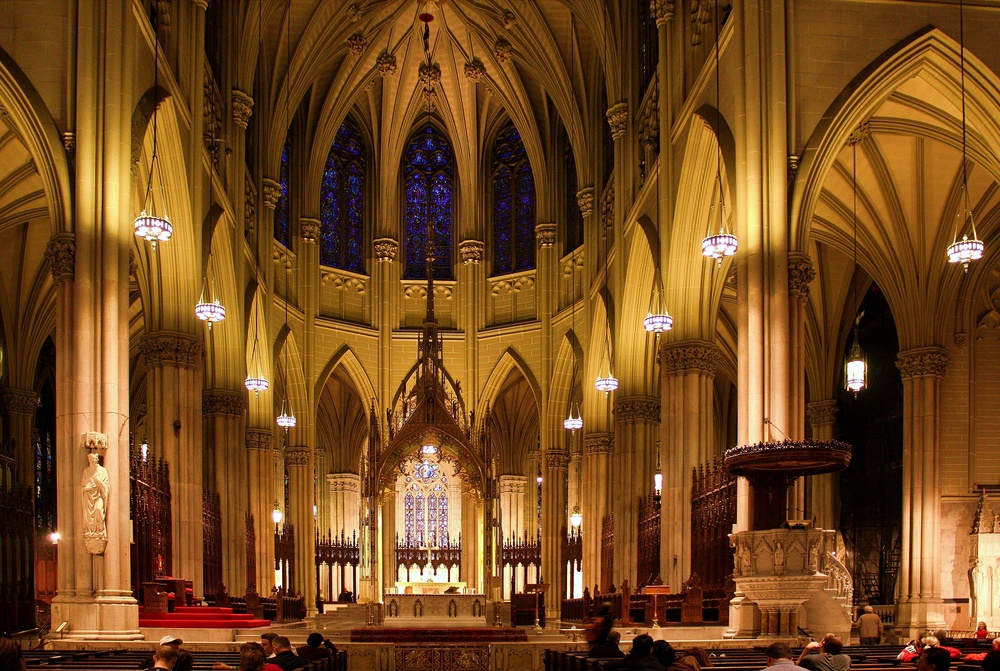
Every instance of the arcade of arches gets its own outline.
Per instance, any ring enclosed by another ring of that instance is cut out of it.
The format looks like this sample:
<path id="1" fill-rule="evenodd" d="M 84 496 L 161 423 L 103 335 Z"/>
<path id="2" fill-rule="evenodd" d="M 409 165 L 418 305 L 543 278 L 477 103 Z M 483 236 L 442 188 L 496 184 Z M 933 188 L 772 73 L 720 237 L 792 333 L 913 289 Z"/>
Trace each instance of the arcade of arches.
<path id="1" fill-rule="evenodd" d="M 828 547 L 851 575 L 854 601 L 893 606 L 900 633 L 984 619 L 1000 629 L 1000 523 L 1000 400 L 1000 53 L 994 45 L 1000 6 L 992 0 L 965 1 L 963 37 L 957 1 L 788 0 L 343 0 L 5 0 L 0 15 L 0 312 L 3 510 L 2 629 L 33 621 L 36 598 L 76 637 L 138 638 L 137 583 L 165 573 L 191 581 L 195 593 L 300 592 L 309 611 L 348 592 L 363 601 L 430 579 L 503 599 L 540 579 L 555 585 L 546 613 L 558 619 L 561 597 L 659 578 L 676 591 L 694 572 L 726 589 L 734 565 L 726 534 L 755 529 L 752 487 L 717 466 L 726 448 L 769 440 L 838 438 L 853 445 L 853 463 L 844 472 L 796 479 L 778 516 L 837 531 Z M 703 539 L 702 484 L 713 473 L 726 483 L 734 502 L 714 539 Z M 944 252 L 956 236 L 973 233 L 962 214 L 967 199 L 986 252 L 964 272 Z M 172 223 L 172 238 L 154 245 L 134 235 L 132 223 L 150 198 Z M 868 358 L 868 386 L 858 394 L 844 392 L 844 357 L 857 336 Z M 738 236 L 738 252 L 717 262 L 702 255 L 701 241 L 721 226 Z M 761 627 L 750 597 L 737 591 L 731 629 L 748 636 Z M 320 547 L 354 547 L 357 559 L 313 578 Z M 205 296 L 225 306 L 225 319 L 208 328 L 194 313 Z M 650 335 L 642 319 L 661 308 L 673 316 L 673 330 Z M 658 539 L 643 530 L 659 467 Z M 506 545 L 534 558 L 527 567 L 504 563 Z M 579 537 L 579 563 L 566 563 L 567 534 Z M 599 393 L 593 381 L 612 370 L 617 390 Z M 266 378 L 267 389 L 247 392 L 246 378 Z M 582 430 L 562 428 L 571 412 L 582 417 Z M 285 411 L 298 420 L 287 430 L 274 422 Z M 780 543 L 773 552 L 775 571 L 787 563 Z"/>

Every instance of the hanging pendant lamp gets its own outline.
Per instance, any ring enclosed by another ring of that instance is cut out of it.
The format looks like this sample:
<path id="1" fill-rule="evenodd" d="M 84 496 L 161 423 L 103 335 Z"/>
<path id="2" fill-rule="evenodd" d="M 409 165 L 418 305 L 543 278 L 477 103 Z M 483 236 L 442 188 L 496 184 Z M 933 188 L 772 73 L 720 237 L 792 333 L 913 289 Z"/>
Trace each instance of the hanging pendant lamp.
<path id="1" fill-rule="evenodd" d="M 854 277 L 857 270 L 857 229 L 858 225 L 857 216 L 857 144 L 862 140 L 861 135 L 856 135 L 848 141 L 852 148 L 853 202 L 853 271 L 851 277 L 851 303 L 856 316 L 853 327 L 853 341 L 845 365 L 845 385 L 847 389 L 856 395 L 866 387 L 867 381 L 867 362 L 858 340 L 858 331 L 860 320 L 863 315 L 857 298 Z"/>
<path id="2" fill-rule="evenodd" d="M 198 303 L 195 307 L 195 315 L 198 319 L 208 323 L 208 328 L 212 329 L 212 324 L 225 320 L 226 312 L 224 307 L 216 296 L 214 290 L 214 283 L 211 272 L 211 254 L 209 254 L 206 264 L 206 274 L 200 299 Z"/>
<path id="3" fill-rule="evenodd" d="M 152 151 L 146 188 L 140 213 L 133 222 L 134 232 L 136 236 L 150 242 L 155 250 L 157 242 L 165 242 L 171 238 L 173 228 L 166 214 L 164 205 L 162 201 L 163 183 L 162 172 L 159 167 L 157 151 L 158 144 L 157 129 L 158 102 L 155 98 L 159 95 L 158 78 L 158 62 L 159 50 L 157 25 L 154 25 L 154 73 L 153 102 L 154 106 L 151 118 L 152 128 Z M 158 188 L 161 193 L 161 201 L 158 212 L 153 184 L 154 172 L 158 179 Z"/>
<path id="4" fill-rule="evenodd" d="M 708 235 L 702 242 L 702 256 L 716 260 L 717 266 L 721 268 L 722 258 L 734 256 L 738 248 L 738 241 L 735 235 L 729 231 L 725 215 L 725 209 L 723 183 L 721 176 L 722 153 L 721 146 L 721 110 L 720 33 L 719 3 L 715 2 L 715 42 L 716 116 L 717 168 L 718 204 L 717 218 L 719 226 L 718 233 Z"/>

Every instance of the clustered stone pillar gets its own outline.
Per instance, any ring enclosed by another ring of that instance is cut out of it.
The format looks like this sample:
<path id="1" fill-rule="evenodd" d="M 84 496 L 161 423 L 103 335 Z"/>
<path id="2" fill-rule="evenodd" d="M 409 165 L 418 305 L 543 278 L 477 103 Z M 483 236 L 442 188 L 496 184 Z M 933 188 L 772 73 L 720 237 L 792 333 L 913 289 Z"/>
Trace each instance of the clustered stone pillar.
<path id="1" fill-rule="evenodd" d="M 395 583 L 399 580 L 396 562 L 395 544 L 397 532 L 397 503 L 398 493 L 394 485 L 384 493 L 381 503 L 381 536 L 380 540 L 381 546 L 382 588 L 381 593 L 388 589 L 395 587 Z M 382 596 L 373 596 L 373 600 L 380 601 Z"/>
<path id="2" fill-rule="evenodd" d="M 806 361 L 805 324 L 808 307 L 809 286 L 816 276 L 816 271 L 808 255 L 798 251 L 793 251 L 788 254 L 789 340 L 789 402 L 790 408 L 786 427 L 779 427 L 788 436 L 796 439 L 805 438 L 806 401 L 805 378 Z M 803 519 L 807 517 L 807 486 L 805 477 L 800 477 L 787 489 L 787 519 Z M 833 478 L 832 473 L 822 477 Z"/>
<path id="3" fill-rule="evenodd" d="M 172 522 L 173 575 L 192 580 L 196 595 L 204 593 L 203 576 L 203 526 L 202 493 L 203 480 L 201 395 L 189 393 L 202 387 L 202 344 L 196 337 L 185 333 L 161 331 L 149 334 L 140 340 L 139 347 L 147 373 L 147 421 L 149 445 L 168 463 L 171 492 Z"/>
<path id="4" fill-rule="evenodd" d="M 839 529 L 839 508 L 837 494 L 837 473 L 829 473 L 810 477 L 809 490 L 810 510 L 815 517 L 817 527 L 825 529 Z M 833 440 L 833 429 L 838 407 L 835 399 L 810 402 L 806 407 L 806 416 L 811 428 L 813 440 Z"/>
<path id="5" fill-rule="evenodd" d="M 244 515 L 248 502 L 246 486 L 248 472 L 246 455 L 243 448 L 246 400 L 244 391 L 238 392 L 223 390 L 205 390 L 202 395 L 202 409 L 207 427 L 204 434 L 214 462 L 214 480 L 211 484 L 219 495 L 220 505 L 223 581 L 230 595 L 244 594 L 247 585 L 246 566 L 246 528 Z M 215 593 L 218 585 L 205 585 L 206 592 Z"/>
<path id="6" fill-rule="evenodd" d="M 349 540 L 359 529 L 359 509 L 361 480 L 359 475 L 355 473 L 331 473 L 326 476 L 329 488 L 330 498 L 330 524 L 331 532 L 338 538 L 342 531 Z"/>
<path id="7" fill-rule="evenodd" d="M 504 475 L 499 477 L 499 483 L 501 514 L 501 520 L 504 538 L 522 538 L 525 528 L 524 497 L 527 481 L 526 476 Z"/>
<path id="8" fill-rule="evenodd" d="M 483 566 L 480 543 L 482 524 L 482 501 L 477 492 L 464 482 L 461 501 L 462 535 L 462 549 L 461 570 L 462 578 L 470 589 L 477 590 L 481 582 L 481 577 Z"/>
<path id="9" fill-rule="evenodd" d="M 32 436 L 32 424 L 35 411 L 38 405 L 38 396 L 34 391 L 8 387 L 0 391 L 0 405 L 4 410 L 7 434 L 14 442 L 16 454 L 17 474 L 18 480 L 22 486 L 27 486 L 33 490 L 35 457 Z"/>
<path id="10" fill-rule="evenodd" d="M 611 503 L 615 521 L 613 582 L 620 587 L 625 579 L 634 587 L 638 580 L 645 580 L 648 576 L 637 576 L 638 548 L 638 514 L 640 497 L 652 491 L 656 459 L 655 448 L 660 419 L 661 403 L 657 397 L 633 396 L 618 399 L 615 404 L 616 430 L 615 444 L 618 458 L 613 469 L 616 495 Z"/>
<path id="11" fill-rule="evenodd" d="M 545 453 L 545 468 L 542 486 L 543 502 L 542 535 L 542 576 L 545 582 L 550 585 L 549 590 L 545 597 L 545 607 L 547 622 L 557 621 L 560 617 L 561 602 L 564 591 L 562 552 L 563 540 L 566 536 L 568 523 L 566 516 L 567 476 L 567 468 L 569 461 L 569 451 L 549 448 Z"/>
<path id="12" fill-rule="evenodd" d="M 897 355 L 897 365 L 903 381 L 903 488 L 902 555 L 898 581 L 897 622 L 904 636 L 914 636 L 919 630 L 945 626 L 940 584 L 941 566 L 940 522 L 941 513 L 940 426 L 941 384 L 948 362 L 947 352 L 943 348 L 931 346 L 905 350 Z"/>
<path id="13" fill-rule="evenodd" d="M 314 485 L 310 465 L 310 454 L 312 450 L 307 446 L 294 446 L 286 449 L 285 456 L 288 467 L 289 489 L 289 508 L 287 512 L 294 527 L 295 563 L 296 584 L 292 588 L 299 590 L 304 597 L 307 611 L 316 614 L 315 555 Z"/>
<path id="14" fill-rule="evenodd" d="M 700 464 L 707 463 L 715 452 L 714 407 L 714 377 L 719 355 L 718 347 L 708 341 L 690 340 L 664 345 L 660 352 L 660 367 L 662 379 L 663 417 L 660 448 L 664 479 L 661 510 L 661 579 L 676 591 L 691 574 L 691 507 L 692 471 Z"/>
<path id="15" fill-rule="evenodd" d="M 255 576 L 247 576 L 247 581 L 254 580 L 256 592 L 267 596 L 274 581 L 274 524 L 272 518 L 272 512 L 275 499 L 274 481 L 275 457 L 272 447 L 272 434 L 269 429 L 249 428 L 245 432 L 244 441 L 247 452 L 249 492 L 249 510 L 253 517 L 255 536 L 255 552 L 257 559 L 257 572 Z"/>
<path id="16" fill-rule="evenodd" d="M 596 584 L 605 587 L 610 584 L 611 576 L 601 575 L 601 541 L 603 520 L 609 513 L 609 475 L 611 468 L 611 459 L 614 452 L 614 435 L 607 433 L 593 433 L 585 435 L 583 442 L 582 488 L 587 494 L 582 501 L 583 529 L 583 583 L 588 586 Z"/>

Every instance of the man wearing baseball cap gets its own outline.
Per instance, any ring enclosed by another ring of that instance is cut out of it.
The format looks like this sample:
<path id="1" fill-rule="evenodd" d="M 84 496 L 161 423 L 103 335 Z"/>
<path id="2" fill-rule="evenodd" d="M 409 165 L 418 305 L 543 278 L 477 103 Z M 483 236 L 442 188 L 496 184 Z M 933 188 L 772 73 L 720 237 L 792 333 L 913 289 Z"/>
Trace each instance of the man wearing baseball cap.
<path id="1" fill-rule="evenodd" d="M 170 647 L 178 651 L 183 642 L 180 638 L 170 635 L 165 635 L 158 641 L 158 648 L 164 646 Z M 155 655 L 144 662 L 139 668 L 142 669 L 152 669 L 155 664 Z"/>

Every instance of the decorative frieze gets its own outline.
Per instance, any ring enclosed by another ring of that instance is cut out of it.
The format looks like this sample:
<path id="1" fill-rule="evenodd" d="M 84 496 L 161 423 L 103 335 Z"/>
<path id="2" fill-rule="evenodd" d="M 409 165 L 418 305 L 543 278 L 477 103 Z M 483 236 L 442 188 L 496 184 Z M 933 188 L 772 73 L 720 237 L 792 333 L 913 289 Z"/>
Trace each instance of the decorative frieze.
<path id="1" fill-rule="evenodd" d="M 181 333 L 159 332 L 150 334 L 142 338 L 139 343 L 139 349 L 146 369 L 165 366 L 169 366 L 192 369 L 200 365 L 203 348 L 202 344 L 196 337 Z"/>
<path id="2" fill-rule="evenodd" d="M 658 27 L 670 20 L 672 20 L 674 15 L 674 7 L 675 3 L 671 0 L 650 0 L 650 15 L 655 21 Z"/>
<path id="3" fill-rule="evenodd" d="M 503 38 L 497 38 L 497 39 L 494 45 L 493 54 L 496 59 L 501 62 L 506 62 L 513 59 L 513 48 L 510 42 Z"/>
<path id="4" fill-rule="evenodd" d="M 598 434 L 589 434 L 584 437 L 583 444 L 583 449 L 586 454 L 614 454 L 614 434 L 600 433 Z"/>
<path id="5" fill-rule="evenodd" d="M 202 412 L 206 415 L 215 415 L 242 416 L 247 404 L 246 397 L 244 393 L 221 390 L 208 389 L 203 391 L 202 396 Z"/>
<path id="6" fill-rule="evenodd" d="M 526 490 L 527 480 L 527 476 L 502 475 L 499 479 L 499 490 L 501 494 L 524 494 Z"/>
<path id="7" fill-rule="evenodd" d="M 234 88 L 231 91 L 231 104 L 234 123 L 241 129 L 246 130 L 251 117 L 254 101 L 252 97 L 244 92 Z"/>
<path id="8" fill-rule="evenodd" d="M 348 38 L 348 47 L 351 54 L 355 56 L 361 56 L 367 46 L 367 40 L 361 32 L 356 32 Z"/>
<path id="9" fill-rule="evenodd" d="M 394 75 L 397 70 L 397 61 L 395 55 L 387 51 L 383 51 L 377 58 L 376 63 L 376 71 L 380 77 L 386 77 Z"/>
<path id="10" fill-rule="evenodd" d="M 356 493 L 360 492 L 360 475 L 353 473 L 332 473 L 326 475 L 330 494 L 345 493 Z"/>
<path id="11" fill-rule="evenodd" d="M 381 238 L 374 240 L 373 245 L 375 255 L 377 262 L 390 262 L 394 261 L 398 252 L 399 244 L 396 240 L 389 238 Z"/>
<path id="12" fill-rule="evenodd" d="M 303 241 L 310 243 L 316 243 L 320 237 L 321 229 L 321 223 L 318 219 L 302 217 L 304 218 L 300 218 L 300 234 Z"/>
<path id="13" fill-rule="evenodd" d="M 486 78 L 486 69 L 481 60 L 477 58 L 474 58 L 464 64 L 464 73 L 467 78 L 475 82 L 478 82 Z"/>
<path id="14" fill-rule="evenodd" d="M 614 406 L 617 423 L 624 423 L 643 422 L 659 424 L 661 417 L 661 403 L 660 399 L 653 397 L 640 396 L 622 398 L 616 401 Z"/>
<path id="15" fill-rule="evenodd" d="M 568 450 L 556 450 L 550 449 L 545 451 L 546 468 L 551 469 L 566 469 L 569 463 L 570 458 L 570 454 Z"/>
<path id="16" fill-rule="evenodd" d="M 667 372 L 674 372 L 690 370 L 699 370 L 711 373 L 715 373 L 720 355 L 718 350 L 715 346 L 708 344 L 681 344 L 665 344 L 661 349 L 658 356 L 659 363 L 662 369 Z"/>
<path id="17" fill-rule="evenodd" d="M 271 447 L 272 435 L 271 431 L 260 429 L 247 429 L 245 432 L 245 449 L 252 451 L 270 451 Z"/>
<path id="18" fill-rule="evenodd" d="M 555 244 L 556 238 L 556 224 L 552 222 L 544 222 L 536 225 L 535 230 L 536 238 L 538 246 L 544 248 L 551 247 Z"/>
<path id="19" fill-rule="evenodd" d="M 619 102 L 607 110 L 606 115 L 607 120 L 611 129 L 612 137 L 616 140 L 623 136 L 627 127 L 629 106 L 627 102 Z"/>
<path id="20" fill-rule="evenodd" d="M 33 390 L 25 390 L 8 387 L 0 391 L 0 404 L 6 412 L 24 415 L 33 415 L 38 406 L 38 396 Z"/>
<path id="21" fill-rule="evenodd" d="M 583 217 L 588 217 L 593 213 L 595 200 L 595 191 L 594 187 L 587 187 L 577 192 L 577 203 Z"/>
<path id="22" fill-rule="evenodd" d="M 904 379 L 924 376 L 943 377 L 945 373 L 949 358 L 947 352 L 942 348 L 933 346 L 913 349 L 898 353 L 896 366 Z"/>
<path id="23" fill-rule="evenodd" d="M 274 211 L 281 196 L 281 186 L 279 182 L 268 178 L 263 178 L 262 182 L 263 186 L 263 198 L 265 207 L 270 210 Z"/>
<path id="24" fill-rule="evenodd" d="M 806 407 L 806 416 L 810 426 L 815 427 L 832 424 L 835 420 L 838 409 L 838 402 L 834 399 L 808 403 Z"/>
<path id="25" fill-rule="evenodd" d="M 45 251 L 45 257 L 49 264 L 53 279 L 57 284 L 64 281 L 73 281 L 75 277 L 75 235 L 71 233 L 60 233 L 50 238 Z"/>
<path id="26" fill-rule="evenodd" d="M 290 466 L 295 466 L 300 467 L 309 465 L 308 464 L 310 448 L 303 446 L 294 446 L 286 449 L 285 452 L 285 457 L 286 463 Z"/>
<path id="27" fill-rule="evenodd" d="M 811 260 L 806 254 L 793 252 L 789 254 L 788 269 L 788 286 L 790 295 L 797 295 L 803 297 L 807 297 L 809 292 L 809 284 L 816 278 L 816 271 L 811 262 Z"/>
<path id="28" fill-rule="evenodd" d="M 482 262 L 485 250 L 484 243 L 480 241 L 472 240 L 467 240 L 460 243 L 459 248 L 460 257 L 462 265 L 478 264 Z"/>

